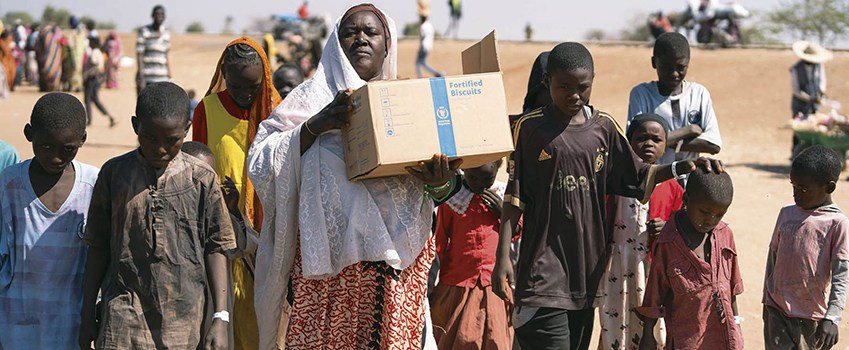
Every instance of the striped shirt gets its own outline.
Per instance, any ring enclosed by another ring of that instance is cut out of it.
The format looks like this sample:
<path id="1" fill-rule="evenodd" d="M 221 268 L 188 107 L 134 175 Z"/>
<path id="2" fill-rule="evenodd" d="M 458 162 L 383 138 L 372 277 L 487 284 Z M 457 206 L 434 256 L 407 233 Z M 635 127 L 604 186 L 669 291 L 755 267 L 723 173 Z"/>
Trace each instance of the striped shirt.
<path id="1" fill-rule="evenodd" d="M 170 81 L 169 73 L 167 64 L 170 47 L 170 32 L 164 27 L 160 27 L 159 31 L 153 30 L 152 25 L 148 25 L 139 29 L 137 40 L 137 52 L 141 57 L 144 66 L 141 73 L 146 83 Z"/>
<path id="2" fill-rule="evenodd" d="M 84 268 L 87 249 L 82 240 L 89 205 L 98 173 L 98 168 L 73 161 L 76 172 L 73 189 L 58 211 L 54 213 L 47 209 L 34 192 L 28 173 L 32 159 L 7 167 L 0 175 L 0 204 L 2 209 L 0 220 L 0 348 L 11 349 L 79 349 L 77 342 L 79 330 L 82 301 Z"/>

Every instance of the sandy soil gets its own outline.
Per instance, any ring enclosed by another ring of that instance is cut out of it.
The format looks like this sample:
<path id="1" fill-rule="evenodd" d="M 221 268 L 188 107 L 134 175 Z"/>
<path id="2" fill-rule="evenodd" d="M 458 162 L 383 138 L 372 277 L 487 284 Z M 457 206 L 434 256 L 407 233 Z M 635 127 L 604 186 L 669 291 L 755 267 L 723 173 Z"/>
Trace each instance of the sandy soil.
<path id="1" fill-rule="evenodd" d="M 734 229 L 746 291 L 738 300 L 740 314 L 747 319 L 742 325 L 747 348 L 763 348 L 761 312 L 763 273 L 767 248 L 779 209 L 792 201 L 789 172 L 790 131 L 782 127 L 789 118 L 790 89 L 788 68 L 797 60 L 790 50 L 713 50 L 693 49 L 688 79 L 703 84 L 711 93 L 723 138 L 723 151 L 717 156 L 726 162 L 736 185 L 735 200 L 725 219 Z M 637 84 L 654 79 L 655 74 L 650 65 L 651 48 L 645 47 L 607 47 L 589 45 L 595 58 L 596 76 L 592 101 L 595 106 L 611 113 L 624 125 L 630 89 Z M 129 121 L 134 112 L 135 90 L 133 79 L 135 68 L 124 70 L 119 90 L 102 90 L 102 100 L 120 124 L 113 129 L 108 128 L 108 121 L 96 112 L 87 143 L 77 156 L 80 161 L 99 166 L 112 157 L 133 149 L 137 143 Z M 205 92 L 221 51 L 231 38 L 211 35 L 174 35 L 171 65 L 175 82 L 187 89 L 195 89 L 200 96 Z M 531 64 L 538 53 L 553 47 L 555 43 L 522 43 L 504 42 L 499 47 L 510 112 L 519 114 Z M 14 145 L 24 159 L 32 156 L 31 147 L 26 141 L 22 131 L 33 105 L 40 95 L 34 87 L 24 87 L 13 93 L 8 100 L 0 101 L 0 138 Z M 827 65 L 830 96 L 849 107 L 849 53 L 836 53 L 834 61 Z M 439 41 L 429 61 L 432 65 L 450 74 L 460 74 L 460 53 L 470 42 Z M 399 43 L 399 77 L 413 77 L 417 42 L 406 40 Z M 834 196 L 836 203 L 849 207 L 849 182 L 841 181 Z M 133 54 L 134 34 L 121 35 L 126 53 Z M 839 326 L 844 339 L 837 348 L 845 349 L 849 343 L 849 322 Z"/>

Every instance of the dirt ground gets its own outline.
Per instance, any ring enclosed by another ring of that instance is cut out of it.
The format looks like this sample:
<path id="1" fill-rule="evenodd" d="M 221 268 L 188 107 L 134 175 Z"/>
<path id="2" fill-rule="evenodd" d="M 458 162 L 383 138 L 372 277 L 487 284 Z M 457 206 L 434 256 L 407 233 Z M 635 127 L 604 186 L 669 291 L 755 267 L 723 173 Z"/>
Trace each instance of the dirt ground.
<path id="1" fill-rule="evenodd" d="M 791 144 L 791 132 L 783 127 L 789 118 L 790 96 L 789 67 L 797 60 L 790 50 L 715 50 L 693 49 L 688 79 L 703 84 L 711 92 L 723 139 L 723 150 L 717 157 L 725 161 L 736 185 L 735 200 L 725 219 L 734 230 L 746 290 L 738 300 L 740 314 L 746 319 L 742 326 L 747 348 L 763 349 L 761 311 L 763 275 L 768 245 L 779 209 L 792 201 L 788 160 Z M 651 48 L 588 45 L 595 58 L 596 75 L 592 101 L 593 105 L 612 114 L 624 125 L 630 89 L 637 84 L 657 78 L 650 64 Z M 133 149 L 137 145 L 130 122 L 135 106 L 134 67 L 123 70 L 120 89 L 101 91 L 102 101 L 120 123 L 110 130 L 107 119 L 95 112 L 94 125 L 89 128 L 88 140 L 76 159 L 99 167 L 108 159 Z M 230 37 L 207 35 L 174 35 L 172 39 L 171 65 L 175 82 L 187 89 L 194 89 L 200 97 L 205 93 L 219 56 Z M 555 43 L 524 43 L 502 42 L 499 49 L 510 114 L 520 112 L 531 64 L 538 53 L 552 48 Z M 0 138 L 16 147 L 22 158 L 32 157 L 31 147 L 26 141 L 22 131 L 33 105 L 40 95 L 34 87 L 22 87 L 0 103 Z M 849 53 L 835 53 L 835 58 L 827 67 L 829 96 L 849 107 Z M 450 74 L 461 73 L 460 53 L 470 42 L 438 41 L 430 58 L 431 65 Z M 415 77 L 414 64 L 418 43 L 412 39 L 399 42 L 399 77 Z M 849 208 L 849 182 L 842 180 L 834 196 L 835 202 Z M 121 37 L 126 54 L 133 55 L 135 36 L 124 33 Z M 849 321 L 840 325 L 842 341 L 837 348 L 846 349 L 849 342 Z"/>

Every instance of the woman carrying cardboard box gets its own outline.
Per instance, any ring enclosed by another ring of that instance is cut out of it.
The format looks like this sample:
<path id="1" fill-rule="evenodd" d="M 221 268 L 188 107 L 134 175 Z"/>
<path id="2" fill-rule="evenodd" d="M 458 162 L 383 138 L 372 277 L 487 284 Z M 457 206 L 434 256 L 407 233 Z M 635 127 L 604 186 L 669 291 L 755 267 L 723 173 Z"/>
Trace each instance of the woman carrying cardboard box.
<path id="1" fill-rule="evenodd" d="M 426 293 L 427 277 L 435 252 L 431 231 L 433 199 L 445 199 L 454 189 L 454 175 L 460 161 L 449 162 L 445 155 L 434 155 L 433 159 L 409 170 L 411 175 L 388 177 L 348 182 L 340 128 L 347 124 L 351 112 L 350 93 L 370 81 L 396 78 L 397 56 L 397 34 L 394 21 L 372 5 L 358 5 L 349 9 L 336 24 L 313 78 L 297 87 L 260 127 L 249 153 L 249 175 L 263 204 L 264 218 L 256 266 L 256 299 L 261 349 L 275 349 L 281 311 L 287 299 L 293 304 L 288 329 L 285 347 L 293 349 L 330 348 L 334 349 L 383 348 L 420 348 L 427 307 Z"/>

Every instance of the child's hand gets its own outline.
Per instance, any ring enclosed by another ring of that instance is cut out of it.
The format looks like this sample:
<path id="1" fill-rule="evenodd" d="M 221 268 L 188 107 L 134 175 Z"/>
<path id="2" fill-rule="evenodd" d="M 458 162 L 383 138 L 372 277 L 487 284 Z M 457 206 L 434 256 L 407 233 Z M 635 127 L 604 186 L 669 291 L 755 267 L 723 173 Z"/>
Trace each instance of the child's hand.
<path id="1" fill-rule="evenodd" d="M 224 195 L 225 203 L 229 211 L 233 214 L 240 213 L 239 206 L 238 207 L 239 202 L 240 194 L 233 180 L 229 177 L 225 175 L 225 180 L 222 184 L 222 190 L 224 191 Z"/>
<path id="2" fill-rule="evenodd" d="M 696 170 L 698 165 L 703 165 L 708 172 L 721 173 L 725 173 L 725 168 L 724 164 L 721 160 L 710 158 L 704 157 L 700 157 L 695 159 L 684 161 L 678 162 L 679 166 L 676 169 L 679 174 L 688 174 Z"/>
<path id="3" fill-rule="evenodd" d="M 92 314 L 92 317 L 83 317 L 82 321 L 80 325 L 80 330 L 78 339 L 78 343 L 81 350 L 92 350 L 92 342 L 96 340 L 98 333 L 98 326 L 96 322 L 95 318 Z"/>
<path id="4" fill-rule="evenodd" d="M 215 319 L 206 336 L 204 343 L 204 350 L 226 350 L 229 346 L 227 327 L 227 323 L 219 319 Z"/>
<path id="5" fill-rule="evenodd" d="M 505 259 L 497 258 L 493 271 L 491 279 L 492 289 L 497 296 L 503 300 L 509 300 L 508 293 L 512 293 L 512 291 L 515 287 L 515 283 L 512 265 L 509 258 Z"/>
<path id="6" fill-rule="evenodd" d="M 695 124 L 689 124 L 689 125 L 684 128 L 687 128 L 687 134 L 690 136 L 686 138 L 694 138 L 700 136 L 703 132 L 703 130 L 699 125 Z"/>
<path id="7" fill-rule="evenodd" d="M 491 189 L 485 189 L 480 195 L 482 199 L 484 205 L 495 213 L 500 219 L 501 216 L 502 204 L 502 199 Z"/>
<path id="8" fill-rule="evenodd" d="M 838 326 L 829 320 L 824 319 L 819 322 L 817 330 L 815 334 L 815 344 L 818 348 L 826 350 L 830 349 L 837 343 L 838 339 Z"/>
<path id="9" fill-rule="evenodd" d="M 659 218 L 654 218 L 656 219 L 649 220 L 647 223 L 647 231 L 651 236 L 658 235 L 664 226 L 665 225 L 665 221 Z"/>

